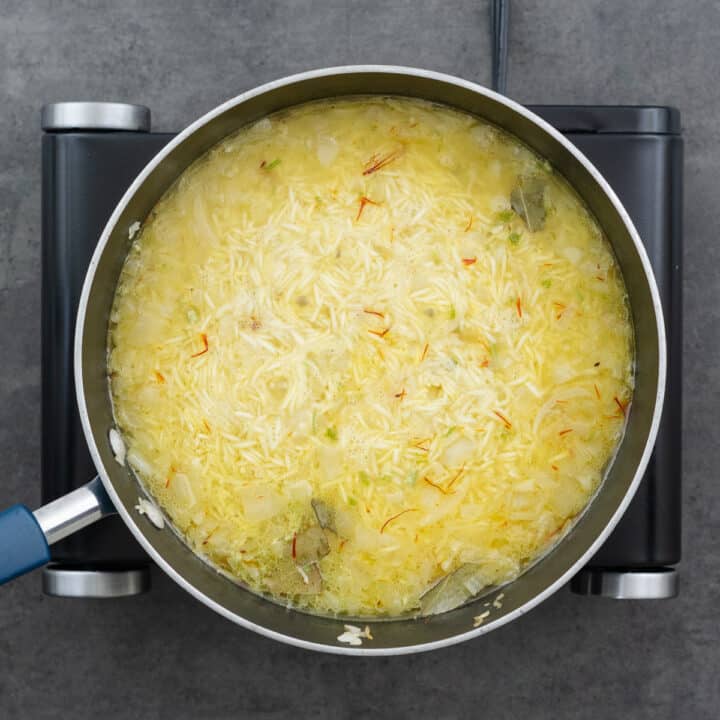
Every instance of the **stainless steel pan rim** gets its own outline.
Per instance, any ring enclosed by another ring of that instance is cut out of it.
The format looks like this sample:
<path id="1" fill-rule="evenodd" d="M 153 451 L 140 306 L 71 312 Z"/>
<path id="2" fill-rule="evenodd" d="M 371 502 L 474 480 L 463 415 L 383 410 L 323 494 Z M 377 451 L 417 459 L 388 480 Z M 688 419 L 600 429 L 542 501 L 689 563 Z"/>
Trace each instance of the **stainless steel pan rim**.
<path id="1" fill-rule="evenodd" d="M 78 405 L 84 432 L 91 454 L 105 489 L 122 518 L 139 543 L 156 563 L 181 587 L 197 599 L 224 617 L 248 629 L 270 638 L 306 649 L 345 655 L 368 656 L 417 653 L 450 646 L 484 634 L 507 623 L 529 611 L 564 585 L 595 553 L 613 530 L 632 499 L 645 471 L 655 443 L 663 405 L 667 367 L 665 329 L 660 298 L 647 253 L 631 220 L 615 193 L 592 163 L 573 145 L 548 123 L 518 103 L 479 85 L 447 74 L 400 66 L 376 65 L 355 65 L 334 67 L 303 72 L 256 87 L 220 105 L 191 124 L 158 153 L 132 183 L 112 214 L 100 238 L 86 274 L 78 309 L 74 353 L 75 381 Z M 83 378 L 83 333 L 90 292 L 99 262 L 109 238 L 127 204 L 153 170 L 172 150 L 213 119 L 230 109 L 254 97 L 303 80 L 361 73 L 390 74 L 424 78 L 456 86 L 489 98 L 509 108 L 538 126 L 569 152 L 582 165 L 604 192 L 623 222 L 633 242 L 647 280 L 657 325 L 658 351 L 657 388 L 654 409 L 645 447 L 627 491 L 609 521 L 581 557 L 557 579 L 521 606 L 479 627 L 439 640 L 420 644 L 386 648 L 340 646 L 308 641 L 278 632 L 257 624 L 227 609 L 190 583 L 165 560 L 146 539 L 120 499 L 107 472 L 95 441 L 87 409 Z"/>

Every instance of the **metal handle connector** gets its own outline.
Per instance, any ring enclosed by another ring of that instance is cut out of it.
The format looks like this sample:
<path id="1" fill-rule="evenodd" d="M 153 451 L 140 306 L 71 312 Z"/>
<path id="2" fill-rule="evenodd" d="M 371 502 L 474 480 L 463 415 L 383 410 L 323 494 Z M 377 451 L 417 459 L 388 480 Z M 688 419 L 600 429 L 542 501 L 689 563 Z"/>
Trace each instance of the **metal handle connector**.
<path id="1" fill-rule="evenodd" d="M 115 513 L 115 509 L 104 490 L 101 480 L 97 477 L 85 485 L 35 510 L 33 514 L 45 536 L 48 544 L 51 545 L 109 514 Z"/>

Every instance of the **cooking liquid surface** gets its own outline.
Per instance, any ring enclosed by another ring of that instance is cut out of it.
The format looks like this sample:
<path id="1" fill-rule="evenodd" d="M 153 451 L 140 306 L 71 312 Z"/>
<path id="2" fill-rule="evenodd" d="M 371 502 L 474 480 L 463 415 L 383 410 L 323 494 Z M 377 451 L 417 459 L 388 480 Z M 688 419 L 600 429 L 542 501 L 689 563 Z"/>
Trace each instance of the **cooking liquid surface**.
<path id="1" fill-rule="evenodd" d="M 132 244 L 117 291 L 109 335 L 109 374 L 117 423 L 127 446 L 127 462 L 191 548 L 251 589 L 314 612 L 372 616 L 443 612 L 485 587 L 511 580 L 560 537 L 591 498 L 620 439 L 632 390 L 632 329 L 620 270 L 596 223 L 564 181 L 518 141 L 471 116 L 423 102 L 395 97 L 311 103 L 264 119 L 226 139 L 186 171 L 149 216 Z"/>

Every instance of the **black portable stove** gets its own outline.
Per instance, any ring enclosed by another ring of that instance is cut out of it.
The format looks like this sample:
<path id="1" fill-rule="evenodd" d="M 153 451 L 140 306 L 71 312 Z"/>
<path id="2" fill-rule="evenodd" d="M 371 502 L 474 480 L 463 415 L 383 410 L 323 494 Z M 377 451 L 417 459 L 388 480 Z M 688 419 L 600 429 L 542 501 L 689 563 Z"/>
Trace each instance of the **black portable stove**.
<path id="1" fill-rule="evenodd" d="M 677 564 L 680 559 L 681 496 L 681 380 L 682 144 L 679 112 L 668 107 L 604 106 L 536 106 L 531 108 L 574 142 L 601 171 L 624 203 L 646 246 L 658 283 L 667 325 L 669 360 L 665 407 L 654 453 L 639 490 L 621 522 L 587 567 L 570 584 L 574 592 L 618 598 L 646 599 L 672 597 L 677 593 Z M 60 103 L 43 107 L 42 172 L 43 223 L 42 366 L 42 500 L 44 504 L 82 485 L 96 474 L 84 440 L 75 399 L 72 365 L 75 316 L 83 279 L 97 241 L 112 210 L 138 172 L 174 135 L 150 132 L 150 112 L 146 107 L 106 103 Z M 149 558 L 134 540 L 118 516 L 89 527 L 52 546 L 52 563 L 43 573 L 43 589 L 50 595 L 84 597 L 124 597 L 150 588 Z"/>

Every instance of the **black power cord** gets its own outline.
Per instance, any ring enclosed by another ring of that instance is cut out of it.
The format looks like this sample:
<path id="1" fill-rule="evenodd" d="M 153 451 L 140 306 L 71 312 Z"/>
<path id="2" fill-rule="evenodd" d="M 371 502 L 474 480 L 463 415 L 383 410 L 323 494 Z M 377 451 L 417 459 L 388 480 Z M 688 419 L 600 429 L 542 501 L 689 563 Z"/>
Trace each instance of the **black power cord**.
<path id="1" fill-rule="evenodd" d="M 506 94 L 507 84 L 508 46 L 509 8 L 510 0 L 491 0 L 491 16 L 493 47 L 492 56 L 492 88 L 499 93 Z"/>

